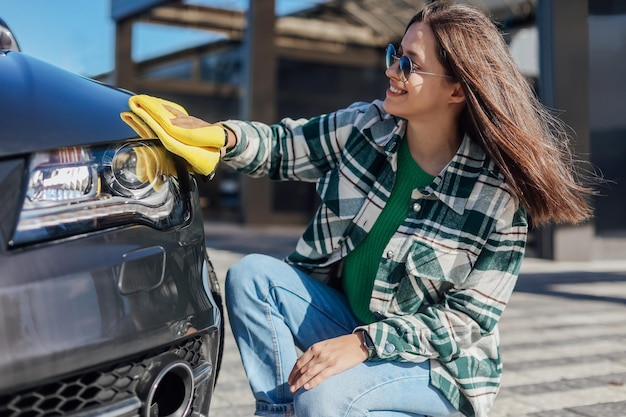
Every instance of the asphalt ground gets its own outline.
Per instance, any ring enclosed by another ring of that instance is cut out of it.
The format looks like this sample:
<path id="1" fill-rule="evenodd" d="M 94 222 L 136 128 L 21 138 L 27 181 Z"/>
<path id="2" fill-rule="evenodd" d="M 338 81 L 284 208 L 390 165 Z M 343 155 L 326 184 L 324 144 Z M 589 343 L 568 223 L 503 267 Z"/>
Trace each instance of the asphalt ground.
<path id="1" fill-rule="evenodd" d="M 501 342 L 504 365 L 503 386 L 489 417 L 626 417 L 626 261 L 603 261 L 562 263 L 530 258 L 526 258 L 515 290 L 500 323 Z M 205 223 L 207 250 L 222 283 L 228 267 L 248 253 L 262 253 L 282 258 L 294 248 L 301 229 L 296 227 L 253 227 L 234 224 Z M 226 320 L 225 347 L 222 368 L 213 398 L 210 413 L 211 417 L 251 417 L 254 412 L 254 403 L 231 331 Z"/>

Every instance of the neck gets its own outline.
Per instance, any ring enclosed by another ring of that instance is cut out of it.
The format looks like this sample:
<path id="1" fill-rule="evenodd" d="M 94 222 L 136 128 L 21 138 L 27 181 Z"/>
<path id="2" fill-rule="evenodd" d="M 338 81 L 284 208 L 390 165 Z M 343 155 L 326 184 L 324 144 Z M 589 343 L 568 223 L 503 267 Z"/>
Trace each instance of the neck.
<path id="1" fill-rule="evenodd" d="M 427 173 L 434 176 L 438 175 L 452 159 L 458 150 L 462 139 L 461 133 L 455 123 L 447 124 L 442 124 L 435 126 L 431 124 L 427 126 L 419 124 L 408 122 L 407 125 L 406 137 L 411 154 L 418 165 Z"/>

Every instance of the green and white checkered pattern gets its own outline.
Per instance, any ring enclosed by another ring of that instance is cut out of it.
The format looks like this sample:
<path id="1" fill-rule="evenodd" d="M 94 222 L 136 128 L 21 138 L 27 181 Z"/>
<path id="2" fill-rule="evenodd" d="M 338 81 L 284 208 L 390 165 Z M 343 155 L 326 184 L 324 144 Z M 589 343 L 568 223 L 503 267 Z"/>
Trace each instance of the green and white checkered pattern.
<path id="1" fill-rule="evenodd" d="M 501 367 L 497 324 L 513 290 L 524 253 L 528 226 L 525 212 L 511 193 L 498 169 L 475 142 L 466 135 L 456 155 L 446 168 L 429 186 L 414 190 L 406 219 L 388 243 L 379 264 L 370 304 L 377 321 L 365 326 L 377 347 L 377 360 L 420 361 L 431 360 L 431 382 L 466 416 L 486 416 L 500 387 Z M 272 126 L 254 122 L 230 121 L 224 123 L 238 135 L 239 143 L 224 156 L 224 162 L 251 176 L 268 176 L 272 179 L 316 182 L 321 204 L 294 251 L 286 260 L 323 280 L 331 279 L 341 261 L 367 234 L 378 217 L 394 185 L 398 146 L 406 131 L 406 121 L 387 114 L 378 100 L 371 103 L 358 103 L 346 109 L 307 120 L 284 120 Z"/>

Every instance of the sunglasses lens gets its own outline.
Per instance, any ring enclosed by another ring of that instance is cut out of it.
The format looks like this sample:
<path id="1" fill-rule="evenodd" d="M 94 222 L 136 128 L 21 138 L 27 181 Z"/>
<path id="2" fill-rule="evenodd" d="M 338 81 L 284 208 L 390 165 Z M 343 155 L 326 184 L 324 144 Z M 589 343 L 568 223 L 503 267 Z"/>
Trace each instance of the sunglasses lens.
<path id="1" fill-rule="evenodd" d="M 408 79 L 412 71 L 412 62 L 408 57 L 403 55 L 399 59 L 399 66 L 400 74 L 402 81 L 406 82 Z M 398 59 L 395 47 L 391 44 L 389 44 L 386 50 L 385 60 L 386 68 L 390 68 L 394 63 Z"/>
<path id="2" fill-rule="evenodd" d="M 399 68 L 404 79 L 402 80 L 404 81 L 408 80 L 412 70 L 412 64 L 410 59 L 406 56 L 402 56 L 399 61 Z"/>
<path id="3" fill-rule="evenodd" d="M 391 44 L 387 47 L 386 51 L 385 60 L 386 68 L 390 68 L 393 64 L 394 62 L 395 48 Z"/>

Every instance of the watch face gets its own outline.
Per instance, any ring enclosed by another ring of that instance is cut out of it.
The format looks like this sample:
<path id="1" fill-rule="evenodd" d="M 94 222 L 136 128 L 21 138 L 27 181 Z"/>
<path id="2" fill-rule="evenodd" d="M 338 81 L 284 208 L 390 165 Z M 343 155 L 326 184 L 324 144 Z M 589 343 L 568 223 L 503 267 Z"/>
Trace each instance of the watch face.
<path id="1" fill-rule="evenodd" d="M 375 350 L 375 347 L 373 342 L 367 331 L 362 330 L 363 335 L 363 339 L 365 347 L 370 351 Z"/>

